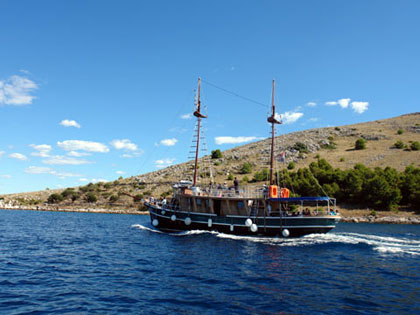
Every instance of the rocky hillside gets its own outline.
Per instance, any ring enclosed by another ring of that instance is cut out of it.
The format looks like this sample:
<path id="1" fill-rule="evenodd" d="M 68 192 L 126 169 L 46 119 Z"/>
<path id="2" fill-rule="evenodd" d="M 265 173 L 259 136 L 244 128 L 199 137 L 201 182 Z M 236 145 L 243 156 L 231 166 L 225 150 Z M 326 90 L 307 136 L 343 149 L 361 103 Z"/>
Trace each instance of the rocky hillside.
<path id="1" fill-rule="evenodd" d="M 325 158 L 332 166 L 344 169 L 351 168 L 357 163 L 361 163 L 371 168 L 390 166 L 402 172 L 408 165 L 420 166 L 420 150 L 416 150 L 417 144 L 420 140 L 420 113 L 413 113 L 389 119 L 345 126 L 314 129 L 282 135 L 276 138 L 275 156 L 278 169 L 294 166 L 295 169 L 307 166 L 317 158 Z M 156 197 L 168 195 L 171 190 L 171 182 L 191 179 L 193 162 L 191 161 L 153 172 L 119 180 L 113 182 L 92 184 L 75 188 L 28 193 L 4 195 L 0 197 L 0 207 L 80 208 L 102 209 L 106 211 L 113 209 L 141 209 L 141 198 L 152 195 Z M 270 138 L 260 141 L 241 146 L 222 152 L 222 157 L 213 159 L 209 156 L 200 159 L 200 184 L 209 183 L 209 173 L 213 175 L 216 183 L 232 182 L 232 176 L 238 177 L 243 183 L 251 181 L 255 173 L 268 167 L 270 148 Z M 355 150 L 355 141 L 361 138 L 366 140 L 366 150 Z M 285 151 L 285 162 L 280 161 L 280 154 Z M 58 193 L 61 197 L 50 197 Z"/>

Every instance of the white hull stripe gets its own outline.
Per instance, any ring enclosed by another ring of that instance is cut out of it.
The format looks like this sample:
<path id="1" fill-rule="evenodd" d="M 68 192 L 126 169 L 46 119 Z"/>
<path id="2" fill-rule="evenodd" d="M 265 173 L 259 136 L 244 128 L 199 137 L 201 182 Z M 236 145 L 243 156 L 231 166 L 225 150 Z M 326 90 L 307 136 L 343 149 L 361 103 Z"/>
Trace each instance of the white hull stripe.
<path id="1" fill-rule="evenodd" d="M 289 228 L 287 229 L 294 228 L 335 228 L 335 225 L 321 226 L 314 225 L 296 226 L 287 226 L 285 225 L 281 226 L 277 225 L 275 226 L 265 225 L 259 225 L 259 227 L 274 228 L 272 229 Z M 231 226 L 231 225 L 240 227 L 244 227 L 249 228 L 245 225 L 234 224 L 226 223 L 212 222 L 212 225 L 216 225 Z M 191 223 L 194 223 L 206 225 L 209 223 L 206 221 L 195 221 L 191 220 Z M 171 218 L 159 214 L 153 213 L 156 216 L 171 220 Z M 176 221 L 184 222 L 184 219 L 180 219 L 176 218 Z"/>
<path id="2" fill-rule="evenodd" d="M 283 219 L 297 219 L 295 218 L 304 219 L 329 219 L 336 218 L 338 219 L 342 217 L 338 216 L 320 216 L 310 217 L 312 216 L 306 217 L 290 217 L 286 216 L 282 217 L 270 217 L 266 216 L 265 218 L 269 220 L 282 218 Z M 174 210 L 170 209 L 160 208 L 154 207 L 156 206 L 149 205 L 149 208 L 150 207 L 157 210 L 164 210 L 169 212 L 173 212 L 174 214 L 179 213 L 191 215 L 191 214 L 196 215 L 200 215 L 217 217 L 217 215 L 216 214 L 204 213 L 190 212 Z M 264 218 L 264 216 L 247 216 L 231 215 L 227 215 L 224 217 L 235 218 L 245 218 L 243 219 L 251 218 L 255 218 L 253 219 L 260 218 Z"/>

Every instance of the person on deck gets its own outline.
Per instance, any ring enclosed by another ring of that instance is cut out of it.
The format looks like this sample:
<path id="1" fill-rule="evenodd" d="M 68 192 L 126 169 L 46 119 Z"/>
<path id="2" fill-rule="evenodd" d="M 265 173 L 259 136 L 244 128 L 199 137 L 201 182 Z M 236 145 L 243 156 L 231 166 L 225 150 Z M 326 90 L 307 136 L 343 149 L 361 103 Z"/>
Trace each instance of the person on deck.
<path id="1" fill-rule="evenodd" d="M 234 180 L 234 184 L 235 192 L 238 193 L 239 193 L 239 182 L 236 176 Z"/>

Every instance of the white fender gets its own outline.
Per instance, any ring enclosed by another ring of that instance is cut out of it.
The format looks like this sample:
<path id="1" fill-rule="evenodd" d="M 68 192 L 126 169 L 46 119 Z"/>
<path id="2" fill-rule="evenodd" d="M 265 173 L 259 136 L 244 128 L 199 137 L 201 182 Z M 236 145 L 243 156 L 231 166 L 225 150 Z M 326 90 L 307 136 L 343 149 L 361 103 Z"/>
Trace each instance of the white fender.
<path id="1" fill-rule="evenodd" d="M 187 217 L 184 222 L 185 222 L 185 223 L 188 227 L 191 223 L 191 218 Z"/>
<path id="2" fill-rule="evenodd" d="M 251 219 L 249 218 L 245 221 L 245 225 L 248 227 L 249 227 L 253 224 Z"/>
<path id="3" fill-rule="evenodd" d="M 210 217 L 208 220 L 208 227 L 212 227 L 212 220 Z"/>
<path id="4" fill-rule="evenodd" d="M 164 210 L 162 210 L 161 213 L 163 215 L 165 215 L 166 211 Z"/>
<path id="5" fill-rule="evenodd" d="M 174 215 L 171 216 L 171 221 L 175 221 L 176 220 L 176 216 Z"/>
<path id="6" fill-rule="evenodd" d="M 256 224 L 252 224 L 250 228 L 253 233 L 254 231 L 254 233 L 258 231 L 258 226 Z"/>
<path id="7" fill-rule="evenodd" d="M 283 229 L 282 234 L 284 238 L 285 236 L 285 238 L 289 236 L 290 234 L 289 230 L 287 229 Z"/>
<path id="8" fill-rule="evenodd" d="M 155 227 L 159 225 L 159 221 L 157 219 L 153 219 L 152 224 L 154 225 L 152 226 L 156 226 Z"/>
<path id="9" fill-rule="evenodd" d="M 230 225 L 230 231 L 232 231 L 233 233 L 234 229 L 234 225 Z"/>

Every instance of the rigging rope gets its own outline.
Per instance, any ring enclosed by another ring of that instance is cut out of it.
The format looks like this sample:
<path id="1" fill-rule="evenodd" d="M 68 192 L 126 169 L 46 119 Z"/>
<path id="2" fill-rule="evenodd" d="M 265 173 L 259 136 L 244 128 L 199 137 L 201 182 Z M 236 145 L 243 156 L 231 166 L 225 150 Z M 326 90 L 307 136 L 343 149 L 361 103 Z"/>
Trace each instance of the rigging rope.
<path id="1" fill-rule="evenodd" d="M 201 79 L 202 82 L 207 84 L 211 86 L 227 93 L 235 96 L 242 99 L 256 104 L 266 108 L 270 106 L 267 105 L 262 103 L 241 95 L 237 93 L 218 86 L 203 79 Z"/>

